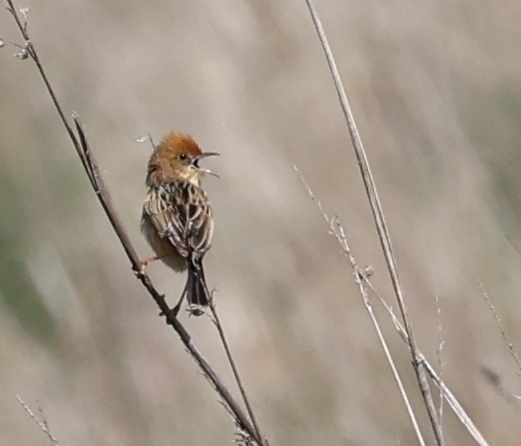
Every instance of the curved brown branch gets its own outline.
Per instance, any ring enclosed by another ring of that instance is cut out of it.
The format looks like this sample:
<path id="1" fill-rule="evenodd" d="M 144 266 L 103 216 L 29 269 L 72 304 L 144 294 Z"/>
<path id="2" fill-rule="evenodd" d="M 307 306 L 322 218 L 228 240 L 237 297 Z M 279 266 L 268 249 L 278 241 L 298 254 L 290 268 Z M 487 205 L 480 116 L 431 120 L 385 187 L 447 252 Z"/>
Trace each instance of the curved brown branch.
<path id="1" fill-rule="evenodd" d="M 83 126 L 77 114 L 73 114 L 74 129 L 68 121 L 46 74 L 43 66 L 27 31 L 27 23 L 22 21 L 11 0 L 6 0 L 8 10 L 12 15 L 25 42 L 24 49 L 29 58 L 34 62 L 71 141 L 81 161 L 90 183 L 126 254 L 137 277 L 156 303 L 165 319 L 166 323 L 172 327 L 189 353 L 196 362 L 206 377 L 214 388 L 233 417 L 235 422 L 243 437 L 260 445 L 267 446 L 267 441 L 261 437 L 258 427 L 254 426 L 244 411 L 235 400 L 214 369 L 194 344 L 191 337 L 179 320 L 175 316 L 166 302 L 165 296 L 157 291 L 148 275 L 142 272 L 140 259 L 113 205 L 111 196 L 101 174 L 95 157 L 88 142 Z"/>
<path id="2" fill-rule="evenodd" d="M 172 326 L 188 351 L 231 411 L 239 428 L 247 433 L 259 444 L 264 444 L 263 439 L 256 434 L 257 430 L 251 423 L 246 415 L 232 396 L 215 371 L 194 344 L 189 334 L 166 302 L 165 296 L 157 291 L 153 285 L 149 276 L 141 271 L 141 262 L 123 226 L 121 221 L 112 204 L 111 196 L 101 175 L 96 160 L 88 143 L 82 126 L 78 116 L 74 114 L 74 120 L 82 151 L 86 164 L 86 171 L 102 206 L 131 263 L 133 270 L 138 278 L 148 291 L 158 306 L 168 325 Z"/>

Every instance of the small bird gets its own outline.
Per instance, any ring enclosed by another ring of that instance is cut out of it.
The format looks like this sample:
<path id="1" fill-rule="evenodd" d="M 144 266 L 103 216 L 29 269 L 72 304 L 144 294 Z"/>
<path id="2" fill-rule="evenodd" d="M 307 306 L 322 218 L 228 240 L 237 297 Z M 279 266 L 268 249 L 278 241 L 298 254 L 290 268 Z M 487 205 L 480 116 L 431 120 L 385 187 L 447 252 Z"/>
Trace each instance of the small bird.
<path id="1" fill-rule="evenodd" d="M 220 155 L 215 152 L 202 152 L 198 145 L 189 135 L 179 132 L 171 132 L 155 148 L 149 160 L 146 179 L 147 193 L 142 212 L 141 229 L 146 239 L 155 253 L 155 257 L 142 261 L 143 270 L 151 261 L 160 259 L 172 269 L 179 272 L 188 270 L 187 282 L 178 303 L 173 310 L 176 316 L 186 294 L 189 313 L 196 316 L 203 314 L 202 308 L 209 305 L 210 294 L 206 282 L 203 267 L 203 257 L 210 248 L 214 227 L 212 211 L 208 198 L 201 186 L 201 180 L 205 173 L 214 175 L 210 170 L 201 168 L 198 163 L 205 157 Z"/>

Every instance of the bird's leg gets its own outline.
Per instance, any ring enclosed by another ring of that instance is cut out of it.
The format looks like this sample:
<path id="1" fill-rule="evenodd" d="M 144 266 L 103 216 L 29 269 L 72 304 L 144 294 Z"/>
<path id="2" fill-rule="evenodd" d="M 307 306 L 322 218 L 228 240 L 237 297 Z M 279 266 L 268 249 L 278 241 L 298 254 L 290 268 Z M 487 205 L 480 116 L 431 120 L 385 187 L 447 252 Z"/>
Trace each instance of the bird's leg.
<path id="1" fill-rule="evenodd" d="M 146 271 L 147 266 L 154 261 L 161 260 L 165 258 L 167 256 L 153 256 L 155 257 L 150 257 L 139 261 L 140 263 L 139 270 L 135 272 L 138 277 L 144 275 Z"/>
<path id="2" fill-rule="evenodd" d="M 187 294 L 188 286 L 188 280 L 184 288 L 180 298 L 178 302 L 175 306 L 171 311 L 174 317 L 177 317 L 177 313 L 178 314 L 182 303 L 184 299 Z"/>

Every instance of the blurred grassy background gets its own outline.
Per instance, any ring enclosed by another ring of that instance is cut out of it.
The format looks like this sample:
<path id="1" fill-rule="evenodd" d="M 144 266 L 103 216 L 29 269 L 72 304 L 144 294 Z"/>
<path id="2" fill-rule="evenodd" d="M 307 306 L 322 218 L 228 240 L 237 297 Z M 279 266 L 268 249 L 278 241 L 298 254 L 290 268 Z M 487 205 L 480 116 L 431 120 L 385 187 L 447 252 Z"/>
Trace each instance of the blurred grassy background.
<path id="1" fill-rule="evenodd" d="M 297 165 L 327 210 L 340 216 L 359 262 L 375 266 L 374 284 L 389 297 L 389 283 L 347 133 L 321 50 L 303 1 L 195 2 L 27 1 L 17 6 L 29 6 L 29 30 L 67 113 L 79 111 L 122 216 L 143 258 L 150 253 L 138 230 L 149 146 L 133 140 L 150 132 L 157 141 L 171 128 L 190 132 L 205 150 L 219 150 L 223 157 L 208 162 L 222 177 L 205 181 L 217 217 L 215 243 L 206 260 L 209 283 L 218 289 L 219 309 L 260 423 L 273 444 L 369 445 L 416 444 L 401 400 L 355 287 L 347 264 L 291 166 Z M 444 376 L 492 445 L 518 445 L 521 431 L 519 402 L 512 404 L 484 379 L 482 366 L 497 373 L 506 392 L 521 392 L 516 368 L 483 298 L 478 281 L 483 282 L 516 346 L 521 346 L 521 256 L 511 245 L 521 247 L 521 152 L 519 148 L 521 103 L 520 4 L 481 1 L 367 2 L 317 1 L 368 151 L 391 231 L 412 320 L 422 350 L 434 361 L 438 340 L 436 295 L 440 297 L 444 344 Z M 15 399 L 16 393 L 34 407 L 38 399 L 61 445 L 185 445 L 230 444 L 234 426 L 172 332 L 157 316 L 157 309 L 137 281 L 90 188 L 32 64 L 12 57 L 15 47 L 0 49 L 0 205 L 3 213 L 0 219 L 0 445 L 42 443 L 43 435 Z M 203 318 L 185 321 L 198 343 L 217 369 L 232 383 L 213 325 Z M 389 324 L 385 325 L 418 410 L 424 420 L 406 351 Z M 149 269 L 159 288 L 176 298 L 185 281 L 160 264 Z M 447 409 L 443 425 L 450 444 L 473 444 Z M 8 13 L 0 12 L 0 33 L 5 40 L 21 42 Z"/>

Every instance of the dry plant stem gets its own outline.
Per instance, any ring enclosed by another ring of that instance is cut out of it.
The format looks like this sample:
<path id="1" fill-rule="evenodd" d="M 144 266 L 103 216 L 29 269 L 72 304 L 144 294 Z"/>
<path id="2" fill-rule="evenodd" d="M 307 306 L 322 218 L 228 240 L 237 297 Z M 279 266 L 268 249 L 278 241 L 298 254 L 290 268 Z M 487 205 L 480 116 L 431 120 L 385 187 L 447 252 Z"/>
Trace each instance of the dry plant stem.
<path id="1" fill-rule="evenodd" d="M 420 445 L 425 446 L 425 441 L 421 432 L 419 424 L 407 394 L 406 390 L 388 346 L 385 337 L 382 332 L 379 322 L 375 314 L 365 286 L 361 277 L 362 273 L 356 264 L 352 264 L 353 268 L 359 273 L 355 273 L 355 280 L 359 286 L 360 291 L 363 297 L 365 307 L 371 318 L 380 342 L 392 371 L 393 376 L 396 382 L 410 418 L 419 443 Z"/>
<path id="2" fill-rule="evenodd" d="M 502 337 L 506 341 L 510 356 L 514 359 L 517 367 L 517 372 L 518 376 L 521 376 L 521 361 L 518 354 L 516 352 L 510 338 L 507 333 L 501 320 L 484 287 L 482 283 L 479 283 L 482 293 L 496 322 L 501 332 Z"/>
<path id="3" fill-rule="evenodd" d="M 441 376 L 425 357 L 421 351 L 418 351 L 419 359 L 421 363 L 432 380 L 442 393 L 444 398 L 461 422 L 467 429 L 479 446 L 488 446 L 488 443 L 456 397 L 443 381 Z M 408 345 L 407 334 L 403 326 L 394 313 L 391 307 L 380 295 L 374 288 L 371 282 L 364 276 L 364 280 L 386 310 L 390 316 L 397 330 L 404 342 Z"/>
<path id="4" fill-rule="evenodd" d="M 51 435 L 49 425 L 45 416 L 45 414 L 42 408 L 38 402 L 37 400 L 38 407 L 38 411 L 40 414 L 42 422 L 45 428 L 48 432 L 48 437 L 50 440 L 52 445 L 54 446 L 58 446 L 58 443 L 55 438 Z"/>
<path id="5" fill-rule="evenodd" d="M 16 397 L 25 410 L 31 418 L 35 420 L 50 441 L 52 446 L 59 446 L 58 440 L 53 436 L 50 430 L 47 422 L 44 416 L 42 409 L 39 406 L 39 410 L 42 415 L 42 420 L 38 419 L 38 418 L 34 413 L 25 403 L 20 396 L 17 395 Z"/>
<path id="6" fill-rule="evenodd" d="M 362 280 L 378 299 L 390 316 L 399 334 L 408 347 L 409 345 L 404 327 L 395 315 L 392 308 L 381 296 L 375 289 L 372 284 L 368 279 L 367 275 L 361 272 L 347 242 L 347 238 L 344 230 L 336 218 L 330 218 L 324 210 L 319 200 L 316 199 L 313 192 L 308 184 L 295 166 L 294 168 L 299 175 L 311 198 L 315 203 L 329 227 L 329 233 L 336 238 L 342 249 L 342 251 L 349 259 L 355 275 L 355 279 L 360 288 L 360 283 Z M 451 390 L 446 386 L 441 377 L 436 371 L 434 367 L 430 364 L 421 351 L 418 352 L 420 363 L 424 366 L 426 371 L 440 391 L 447 402 L 456 415 L 467 429 L 479 446 L 489 446 L 488 443 L 470 418 L 461 404 Z M 414 415 L 411 415 L 411 420 L 415 419 Z"/>
<path id="7" fill-rule="evenodd" d="M 388 232 L 383 213 L 365 151 L 355 123 L 353 115 L 329 44 L 320 20 L 311 0 L 305 0 L 325 54 L 330 71 L 332 75 L 336 90 L 352 141 L 355 153 L 359 166 L 382 248 L 401 315 L 403 319 L 412 358 L 412 362 L 416 377 L 433 430 L 436 441 L 439 446 L 444 446 L 444 442 L 432 395 L 419 360 L 417 349 L 411 325 L 409 320 L 401 286 L 398 275 L 390 237 Z"/>
<path id="8" fill-rule="evenodd" d="M 101 175 L 96 161 L 90 148 L 78 116 L 74 115 L 76 134 L 66 118 L 62 108 L 51 86 L 42 64 L 28 34 L 26 24 L 22 24 L 18 14 L 11 0 L 6 0 L 8 5 L 7 9 L 13 17 L 25 41 L 25 46 L 30 57 L 36 65 L 54 105 L 80 159 L 98 199 L 104 210 L 131 263 L 133 271 L 155 301 L 169 325 L 175 330 L 185 347 L 222 399 L 233 416 L 238 427 L 245 432 L 259 445 L 266 444 L 263 439 L 257 436 L 257 432 L 244 412 L 208 362 L 196 347 L 187 331 L 174 315 L 166 302 L 165 297 L 156 290 L 147 274 L 141 272 L 141 262 L 112 204 L 111 196 Z"/>
<path id="9" fill-rule="evenodd" d="M 342 249 L 342 253 L 348 257 L 355 276 L 355 281 L 358 286 L 366 308 L 371 318 L 381 345 L 392 372 L 394 378 L 396 382 L 415 432 L 420 445 L 425 446 L 425 441 L 421 432 L 418 421 L 415 414 L 393 358 L 385 338 L 381 329 L 380 324 L 373 310 L 372 304 L 367 293 L 367 286 L 365 282 L 365 275 L 359 267 L 354 257 L 351 252 L 344 229 L 336 217 L 329 217 L 323 208 L 321 202 L 317 200 L 311 188 L 296 166 L 293 166 L 307 190 L 310 197 L 315 203 L 324 219 L 329 227 L 329 233 L 336 238 Z"/>
<path id="10" fill-rule="evenodd" d="M 340 243 L 344 245 L 346 254 L 348 255 L 352 268 L 355 274 L 355 280 L 359 287 L 360 292 L 363 298 L 364 304 L 371 318 L 380 342 L 392 371 L 393 376 L 396 382 L 410 418 L 419 443 L 420 445 L 425 446 L 425 442 L 418 422 L 401 378 L 385 338 L 382 331 L 378 320 L 374 312 L 371 302 L 367 293 L 367 288 L 364 281 L 365 276 L 360 269 L 351 253 L 343 227 L 337 221 L 331 220 L 331 229 L 336 233 Z"/>
<path id="11" fill-rule="evenodd" d="M 443 394 L 444 399 L 446 400 L 453 411 L 456 414 L 460 421 L 471 435 L 479 446 L 489 446 L 489 444 L 481 433 L 457 398 L 442 380 L 441 376 L 437 373 L 435 369 L 428 361 L 420 351 L 419 356 L 422 364 L 430 377 L 439 388 Z"/>
<path id="12" fill-rule="evenodd" d="M 47 90 L 50 95 L 56 109 L 60 116 L 60 118 L 65 126 L 69 136 L 73 141 L 77 151 L 79 148 L 73 131 L 66 119 L 64 113 L 50 84 L 43 67 L 31 41 L 27 29 L 27 23 L 22 24 L 22 22 L 13 4 L 12 0 L 6 0 L 8 6 L 7 7 L 8 12 L 12 15 L 21 34 L 25 42 L 25 48 L 37 67 L 42 79 L 46 86 Z"/>
<path id="13" fill-rule="evenodd" d="M 443 381 L 443 366 L 444 368 L 442 352 L 443 353 L 444 342 L 442 332 L 441 311 L 441 307 L 439 297 L 436 293 L 437 316 L 438 334 L 438 347 L 437 352 L 438 364 L 440 372 L 440 376 Z M 443 433 L 443 407 L 444 409 L 443 401 L 444 403 L 443 393 L 441 389 L 439 389 L 439 408 L 438 415 L 440 422 L 441 427 Z"/>
<path id="14" fill-rule="evenodd" d="M 210 300 L 210 309 L 213 317 L 213 321 L 217 329 L 227 357 L 245 405 L 249 416 L 253 424 L 257 437 L 263 440 L 262 446 L 268 446 L 268 441 L 263 436 L 259 427 L 253 410 L 238 371 L 230 348 L 225 335 L 223 327 L 218 316 L 217 310 L 212 296 Z"/>

